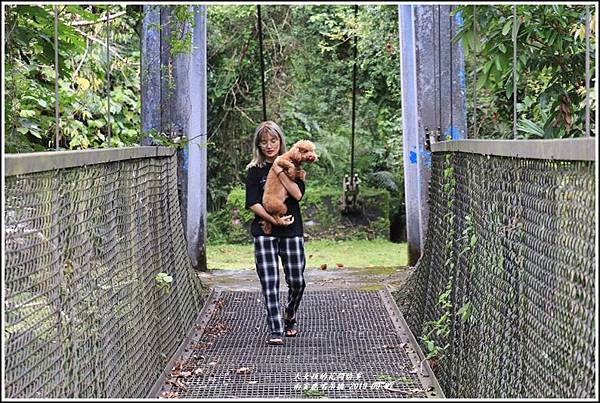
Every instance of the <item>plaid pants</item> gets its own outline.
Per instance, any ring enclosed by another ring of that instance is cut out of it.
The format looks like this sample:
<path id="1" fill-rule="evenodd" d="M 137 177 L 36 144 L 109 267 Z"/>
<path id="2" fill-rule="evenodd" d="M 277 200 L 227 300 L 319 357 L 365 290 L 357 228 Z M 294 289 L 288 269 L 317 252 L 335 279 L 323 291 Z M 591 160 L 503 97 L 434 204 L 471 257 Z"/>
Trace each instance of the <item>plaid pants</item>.
<path id="1" fill-rule="evenodd" d="M 254 238 L 255 262 L 262 289 L 267 311 L 267 321 L 271 334 L 282 335 L 284 328 L 279 303 L 279 272 L 278 255 L 282 261 L 286 282 L 288 286 L 288 297 L 285 312 L 289 318 L 294 317 L 299 306 L 305 288 L 304 273 L 305 266 L 304 241 L 303 236 L 293 237 L 283 237 L 259 236 Z"/>

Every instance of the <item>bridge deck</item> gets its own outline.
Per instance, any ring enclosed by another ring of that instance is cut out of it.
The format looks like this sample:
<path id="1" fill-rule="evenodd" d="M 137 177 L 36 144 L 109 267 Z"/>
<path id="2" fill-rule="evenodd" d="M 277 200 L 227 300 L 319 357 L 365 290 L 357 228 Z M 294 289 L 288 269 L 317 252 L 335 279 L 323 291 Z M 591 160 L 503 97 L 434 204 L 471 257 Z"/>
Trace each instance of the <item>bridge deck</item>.
<path id="1" fill-rule="evenodd" d="M 372 291 L 345 290 L 329 291 L 306 291 L 298 315 L 300 334 L 294 338 L 286 338 L 284 347 L 266 345 L 267 330 L 266 317 L 262 294 L 258 292 L 221 290 L 217 288 L 213 291 L 195 326 L 195 332 L 190 338 L 181 357 L 167 376 L 159 391 L 159 396 L 189 398 L 292 398 L 313 397 L 342 398 L 438 398 L 444 396 L 428 365 L 420 360 L 420 352 L 388 290 Z M 286 293 L 281 292 L 281 302 L 285 301 Z"/>

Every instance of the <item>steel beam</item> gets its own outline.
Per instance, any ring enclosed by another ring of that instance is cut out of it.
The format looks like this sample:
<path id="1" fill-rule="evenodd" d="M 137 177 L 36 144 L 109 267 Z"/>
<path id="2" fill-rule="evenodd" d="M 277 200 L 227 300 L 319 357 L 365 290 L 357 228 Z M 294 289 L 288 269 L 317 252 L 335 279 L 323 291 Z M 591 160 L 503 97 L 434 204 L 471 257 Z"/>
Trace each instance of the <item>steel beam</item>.
<path id="1" fill-rule="evenodd" d="M 441 142 L 432 145 L 432 152 L 460 152 L 494 156 L 534 159 L 573 161 L 596 161 L 597 141 L 593 136 L 588 138 L 558 139 L 530 140 L 491 140 L 475 139 Z"/>
<path id="2" fill-rule="evenodd" d="M 161 35 L 159 30 L 160 22 L 160 10 L 158 6 L 152 5 L 143 5 L 144 14 L 141 37 L 141 130 L 144 135 L 151 131 L 161 132 L 161 97 L 160 50 Z M 153 143 L 149 136 L 144 136 L 142 140 L 142 145 L 152 145 Z"/>
<path id="3" fill-rule="evenodd" d="M 455 34 L 457 23 L 462 23 L 460 17 L 451 17 L 451 5 L 399 5 L 399 34 L 401 61 L 402 100 L 405 194 L 409 264 L 414 265 L 423 252 L 429 215 L 428 202 L 428 186 L 431 174 L 431 152 L 426 147 L 428 133 L 432 133 L 440 129 L 442 138 L 461 139 L 465 137 L 466 121 L 464 72 L 463 52 L 460 43 L 451 45 L 451 36 Z"/>
<path id="4" fill-rule="evenodd" d="M 190 255 L 192 266 L 197 269 L 206 269 L 206 254 L 207 174 L 207 67 L 206 63 L 207 5 L 193 6 L 195 24 L 193 31 L 192 48 L 188 73 L 188 82 L 190 113 L 187 120 L 186 136 L 189 140 L 188 147 L 188 175 L 187 192 L 188 196 L 187 213 L 187 233 L 188 251 Z"/>
<path id="5" fill-rule="evenodd" d="M 399 5 L 399 48 L 401 56 L 400 70 L 402 94 L 401 96 L 402 110 L 403 148 L 405 191 L 406 225 L 409 265 L 415 265 L 422 252 L 421 231 L 422 226 L 420 210 L 423 205 L 420 178 L 420 173 L 422 169 L 421 158 L 418 158 L 422 144 L 419 140 L 418 111 L 417 104 L 417 70 L 414 16 L 414 5 Z"/>
<path id="6" fill-rule="evenodd" d="M 194 24 L 184 23 L 171 24 L 172 12 L 171 6 L 145 6 L 144 31 L 142 38 L 142 117 L 144 133 L 154 129 L 172 139 L 179 137 L 188 141 L 178 152 L 178 186 L 182 221 L 188 245 L 188 254 L 195 269 L 206 269 L 205 247 L 206 241 L 206 206 L 207 182 L 206 178 L 207 162 L 206 143 L 207 139 L 206 44 L 206 6 L 189 6 L 189 10 L 193 12 Z M 170 43 L 173 29 L 179 31 L 176 37 L 184 37 L 188 33 L 192 33 L 192 43 L 189 52 L 173 55 Z M 145 137 L 144 142 L 151 143 L 149 139 Z"/>
<path id="7" fill-rule="evenodd" d="M 4 159 L 4 177 L 78 167 L 83 167 L 91 165 L 143 158 L 162 157 L 171 157 L 174 153 L 174 149 L 167 147 L 145 147 L 129 147 L 102 149 L 94 149 L 39 152 L 11 154 L 5 154 Z"/>

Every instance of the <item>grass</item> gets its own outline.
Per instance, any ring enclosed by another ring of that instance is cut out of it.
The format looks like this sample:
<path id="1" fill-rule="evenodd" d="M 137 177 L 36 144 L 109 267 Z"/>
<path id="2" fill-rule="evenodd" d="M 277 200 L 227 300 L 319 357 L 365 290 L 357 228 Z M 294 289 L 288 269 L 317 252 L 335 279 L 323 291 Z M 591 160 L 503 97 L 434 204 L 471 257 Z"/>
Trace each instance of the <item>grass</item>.
<path id="1" fill-rule="evenodd" d="M 365 240 L 337 241 L 324 240 L 320 241 L 310 241 L 305 243 L 305 253 L 307 260 L 307 267 L 319 267 L 325 263 L 331 269 L 339 263 L 346 267 L 382 267 L 403 266 L 408 264 L 406 243 L 399 244 L 379 239 L 370 241 Z M 248 243 L 243 245 L 207 245 L 207 261 L 208 269 L 254 269 L 254 262 L 253 245 Z"/>

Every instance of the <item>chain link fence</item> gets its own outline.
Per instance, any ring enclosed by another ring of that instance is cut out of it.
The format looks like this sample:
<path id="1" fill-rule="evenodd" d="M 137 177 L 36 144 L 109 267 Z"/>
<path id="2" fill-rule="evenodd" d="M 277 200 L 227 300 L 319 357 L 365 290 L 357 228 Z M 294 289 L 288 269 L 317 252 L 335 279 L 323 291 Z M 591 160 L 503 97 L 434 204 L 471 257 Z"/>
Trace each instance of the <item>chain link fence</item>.
<path id="1" fill-rule="evenodd" d="M 411 329 L 420 342 L 447 397 L 476 398 L 588 398 L 596 396 L 595 372 L 596 362 L 595 303 L 596 275 L 595 271 L 596 205 L 595 162 L 520 158 L 457 152 L 433 152 L 429 193 L 430 213 L 425 251 L 405 289 L 395 295 Z"/>
<path id="2" fill-rule="evenodd" d="M 5 177 L 5 261 L 4 310 L 5 396 L 12 398 L 71 398 L 146 397 L 189 331 L 206 297 L 205 290 L 190 265 L 180 218 L 177 185 L 177 160 L 173 152 L 157 157 L 130 158 L 122 156 L 136 151 L 101 150 L 93 152 L 112 162 L 88 161 L 75 166 L 39 171 L 47 152 L 28 159 L 28 164 L 38 169 Z M 56 160 L 72 157 L 66 153 L 56 153 L 49 159 Z M 23 165 L 18 155 L 12 165 Z"/>

